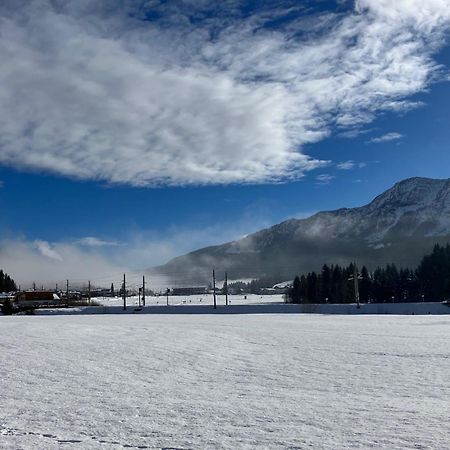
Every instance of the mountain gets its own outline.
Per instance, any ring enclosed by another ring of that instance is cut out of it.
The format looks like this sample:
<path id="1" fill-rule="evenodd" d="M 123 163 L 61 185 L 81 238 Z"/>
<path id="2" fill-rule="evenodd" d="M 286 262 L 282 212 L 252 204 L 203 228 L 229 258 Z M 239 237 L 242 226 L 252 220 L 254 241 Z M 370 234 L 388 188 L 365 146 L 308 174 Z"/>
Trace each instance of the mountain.
<path id="1" fill-rule="evenodd" d="M 346 208 L 318 213 L 306 219 L 291 219 L 238 240 L 221 245 L 204 248 L 176 258 L 155 269 L 160 273 L 184 283 L 203 282 L 210 279 L 211 270 L 215 267 L 219 280 L 227 271 L 229 279 L 236 279 L 271 276 L 288 279 L 297 274 L 319 269 L 324 264 L 346 264 L 355 260 L 360 265 L 364 264 L 371 268 L 388 263 L 394 263 L 406 267 L 414 267 L 425 253 L 429 252 L 435 243 L 445 243 L 450 241 L 450 179 L 442 180 L 423 178 L 410 178 L 398 183 L 365 206 L 354 208 Z"/>

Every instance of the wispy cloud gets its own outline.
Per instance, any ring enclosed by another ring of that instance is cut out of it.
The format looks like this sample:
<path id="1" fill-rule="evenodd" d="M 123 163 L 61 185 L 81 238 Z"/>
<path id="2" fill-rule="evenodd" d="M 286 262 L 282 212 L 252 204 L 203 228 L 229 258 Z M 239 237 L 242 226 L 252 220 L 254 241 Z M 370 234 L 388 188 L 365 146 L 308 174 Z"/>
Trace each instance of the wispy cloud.
<path id="1" fill-rule="evenodd" d="M 120 245 L 118 242 L 114 241 L 105 240 L 90 236 L 91 237 L 85 237 L 74 241 L 78 244 L 89 247 L 99 247 L 112 246 L 116 246 Z"/>
<path id="2" fill-rule="evenodd" d="M 339 132 L 337 135 L 339 137 L 349 139 L 353 139 L 362 135 L 368 134 L 369 133 L 373 131 L 373 129 L 369 128 L 363 128 L 357 127 L 355 128 L 351 128 L 347 130 Z"/>
<path id="3" fill-rule="evenodd" d="M 348 160 L 350 161 L 345 161 L 337 164 L 336 167 L 340 170 L 350 170 L 354 169 L 357 165 L 354 160 Z"/>
<path id="4" fill-rule="evenodd" d="M 356 162 L 353 160 L 347 160 L 349 161 L 344 161 L 336 164 L 336 168 L 339 170 L 343 170 L 345 171 L 352 170 L 357 168 L 361 169 L 367 166 L 367 162 Z"/>
<path id="5" fill-rule="evenodd" d="M 336 177 L 329 174 L 321 174 L 315 177 L 318 185 L 327 185 Z"/>
<path id="6" fill-rule="evenodd" d="M 36 248 L 41 255 L 52 260 L 62 261 L 63 259 L 61 255 L 53 248 L 52 248 L 51 244 L 46 241 L 38 240 L 37 239 L 34 243 L 35 248 Z"/>
<path id="7" fill-rule="evenodd" d="M 288 2 L 263 2 L 243 15 L 241 1 L 174 2 L 118 0 L 71 2 L 43 0 L 3 0 L 0 6 L 0 59 L 9 62 L 0 66 L 0 162 L 15 167 L 50 171 L 67 176 L 140 186 L 270 182 L 300 177 L 306 172 L 323 166 L 324 162 L 305 155 L 303 146 L 321 140 L 335 130 L 354 129 L 372 121 L 382 111 L 402 111 L 418 106 L 408 98 L 426 89 L 441 69 L 431 56 L 442 46 L 450 21 L 450 3 L 446 0 L 428 0 L 425 7 L 422 0 L 356 0 L 353 9 L 306 16 Z M 265 26 L 281 17 L 279 28 Z"/>
<path id="8" fill-rule="evenodd" d="M 395 132 L 391 132 L 378 137 L 374 138 L 369 141 L 369 143 L 376 143 L 374 144 L 382 143 L 399 140 L 403 138 L 405 136 L 403 135 Z"/>

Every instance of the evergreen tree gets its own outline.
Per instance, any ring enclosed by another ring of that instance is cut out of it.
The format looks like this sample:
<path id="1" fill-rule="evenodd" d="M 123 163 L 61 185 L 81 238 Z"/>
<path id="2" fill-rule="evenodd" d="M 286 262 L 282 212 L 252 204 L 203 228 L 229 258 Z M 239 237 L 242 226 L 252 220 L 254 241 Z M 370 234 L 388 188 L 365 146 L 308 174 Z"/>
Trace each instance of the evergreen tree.
<path id="1" fill-rule="evenodd" d="M 330 296 L 330 303 L 338 303 L 342 302 L 342 272 L 340 267 L 337 264 L 332 270 Z"/>
<path id="2" fill-rule="evenodd" d="M 293 285 L 290 292 L 290 296 L 292 303 L 301 303 L 301 286 L 300 279 L 297 275 L 293 281 Z"/>
<path id="3" fill-rule="evenodd" d="M 361 270 L 360 275 L 361 279 L 359 283 L 360 301 L 366 303 L 370 301 L 371 299 L 372 292 L 371 291 L 371 282 L 370 275 L 366 266 L 363 266 Z"/>
<path id="4" fill-rule="evenodd" d="M 0 292 L 12 292 L 17 290 L 17 288 L 16 284 L 12 278 L 7 274 L 2 271 L 4 270 L 0 270 Z"/>
<path id="5" fill-rule="evenodd" d="M 360 298 L 361 302 L 376 302 L 407 301 L 423 299 L 430 301 L 439 301 L 450 298 L 450 243 L 445 246 L 436 245 L 431 253 L 423 257 L 417 269 L 413 271 L 407 268 L 398 269 L 395 264 L 387 264 L 384 268 L 378 267 L 371 275 L 364 265 L 361 270 L 359 284 Z M 354 280 L 354 263 L 346 267 L 324 265 L 320 273 L 311 272 L 296 278 L 295 283 L 295 302 L 307 303 L 324 302 L 328 298 L 329 303 L 353 303 L 355 299 Z M 288 297 L 294 295 L 294 288 L 288 293 Z"/>
<path id="6" fill-rule="evenodd" d="M 305 275 L 302 275 L 300 278 L 300 299 L 301 303 L 305 303 L 306 302 L 307 294 L 307 281 Z"/>
<path id="7" fill-rule="evenodd" d="M 443 299 L 449 296 L 450 278 L 450 246 L 443 247 L 437 244 L 430 255 L 426 255 L 422 260 L 417 269 L 416 275 L 420 285 L 421 295 L 424 295 L 427 300 L 434 300 Z"/>
<path id="8" fill-rule="evenodd" d="M 354 303 L 355 299 L 354 281 L 349 280 L 354 276 L 355 271 L 353 262 L 347 268 L 342 269 L 341 288 L 341 293 L 342 291 L 341 298 L 343 303 Z"/>
<path id="9" fill-rule="evenodd" d="M 331 286 L 332 276 L 331 269 L 325 264 L 322 268 L 320 284 L 321 296 L 321 302 L 328 302 L 330 301 L 331 293 Z"/>
<path id="10" fill-rule="evenodd" d="M 313 303 L 317 301 L 318 293 L 318 278 L 316 273 L 312 272 L 307 275 L 307 292 L 306 299 L 308 303 Z"/>

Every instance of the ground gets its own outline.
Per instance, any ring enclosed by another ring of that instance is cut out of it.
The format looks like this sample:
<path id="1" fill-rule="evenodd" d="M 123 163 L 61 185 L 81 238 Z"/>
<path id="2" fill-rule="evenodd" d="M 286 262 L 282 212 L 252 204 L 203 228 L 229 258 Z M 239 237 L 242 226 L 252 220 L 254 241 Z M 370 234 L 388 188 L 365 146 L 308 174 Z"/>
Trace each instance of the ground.
<path id="1" fill-rule="evenodd" d="M 159 306 L 166 305 L 168 300 L 170 306 L 193 305 L 214 305 L 213 294 L 206 294 L 202 295 L 178 296 L 164 296 L 146 296 L 146 306 Z M 229 295 L 229 305 L 236 305 L 285 303 L 283 294 L 266 295 L 248 294 L 241 294 L 237 295 Z M 110 306 L 123 306 L 123 299 L 120 297 L 95 297 L 92 300 L 103 305 Z M 139 300 L 138 296 L 127 297 L 127 306 L 138 306 Z M 216 303 L 218 306 L 225 305 L 226 300 L 224 295 L 216 295 Z"/>
<path id="2" fill-rule="evenodd" d="M 450 371 L 450 316 L 333 316 L 284 314 L 280 315 L 136 315 L 0 317 L 0 447 L 8 449 L 100 448 L 267 449 L 297 448 L 332 449 L 449 449 L 450 385 L 448 378 Z"/>

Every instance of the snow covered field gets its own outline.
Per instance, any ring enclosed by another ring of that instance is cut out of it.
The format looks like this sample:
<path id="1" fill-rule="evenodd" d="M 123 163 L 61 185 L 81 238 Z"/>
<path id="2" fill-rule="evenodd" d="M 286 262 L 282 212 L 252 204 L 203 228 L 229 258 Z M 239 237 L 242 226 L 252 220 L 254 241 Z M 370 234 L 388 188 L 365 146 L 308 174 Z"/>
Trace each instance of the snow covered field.
<path id="1" fill-rule="evenodd" d="M 284 296 L 281 294 L 267 295 L 245 294 L 247 295 L 229 295 L 229 305 L 255 304 L 280 303 L 284 303 Z M 206 294 L 202 295 L 176 296 L 168 296 L 169 305 L 173 306 L 186 305 L 213 305 L 213 294 Z M 123 299 L 120 297 L 99 297 L 91 299 L 105 306 L 119 306 L 123 305 Z M 167 304 L 167 296 L 146 296 L 146 306 L 159 306 Z M 132 306 L 137 306 L 139 300 L 137 296 L 127 297 L 127 305 Z M 217 305 L 225 305 L 225 295 L 217 295 L 216 298 Z"/>
<path id="2" fill-rule="evenodd" d="M 17 449 L 92 448 L 96 449 L 145 448 L 214 449 L 268 448 L 361 449 L 449 449 L 450 383 L 450 316 L 367 316 L 255 315 L 220 316 L 206 315 L 107 315 L 103 316 L 72 316 L 0 317 L 0 448 Z"/>

